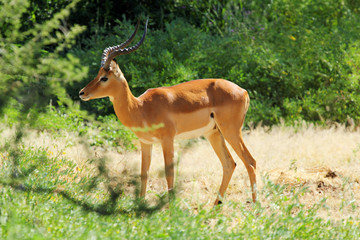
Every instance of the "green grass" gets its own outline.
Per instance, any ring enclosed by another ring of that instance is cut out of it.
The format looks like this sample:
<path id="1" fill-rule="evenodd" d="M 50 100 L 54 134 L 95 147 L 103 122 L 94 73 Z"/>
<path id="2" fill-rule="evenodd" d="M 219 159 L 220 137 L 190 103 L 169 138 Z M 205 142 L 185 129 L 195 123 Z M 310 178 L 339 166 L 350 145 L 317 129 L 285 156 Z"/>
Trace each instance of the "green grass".
<path id="1" fill-rule="evenodd" d="M 144 201 L 136 199 L 135 195 L 124 195 L 124 188 L 130 184 L 138 185 L 132 180 L 119 179 L 115 185 L 109 176 L 103 161 L 88 161 L 89 168 L 80 169 L 77 165 L 58 154 L 54 155 L 49 149 L 24 147 L 19 141 L 16 146 L 9 142 L 0 150 L 0 239 L 7 239 L 229 239 L 356 239 L 360 234 L 359 219 L 346 219 L 338 220 L 324 219 L 317 216 L 317 212 L 327 208 L 325 199 L 311 206 L 306 206 L 300 202 L 299 197 L 306 192 L 306 188 L 294 188 L 289 191 L 287 186 L 277 185 L 266 179 L 264 188 L 259 193 L 260 199 L 264 198 L 271 203 L 266 206 L 259 202 L 255 204 L 227 202 L 221 207 L 209 210 L 200 205 L 196 210 L 189 207 L 188 200 L 176 198 L 169 203 L 165 204 L 167 197 L 162 196 L 150 206 Z"/>
<path id="2" fill-rule="evenodd" d="M 90 146 L 104 146 L 116 148 L 120 151 L 132 149 L 136 149 L 133 143 L 135 136 L 131 131 L 126 128 L 119 122 L 114 114 L 103 116 L 98 116 L 97 119 L 85 111 L 80 110 L 78 106 L 74 105 L 72 108 L 67 108 L 62 105 L 56 108 L 50 104 L 47 108 L 41 110 L 35 107 L 29 110 L 27 115 L 22 114 L 19 110 L 22 106 L 19 102 L 12 101 L 9 105 L 3 108 L 3 116 L 0 117 L 0 121 L 4 122 L 7 127 L 12 127 L 17 125 L 22 120 L 29 128 L 41 131 L 48 131 L 55 135 L 61 135 L 64 131 L 72 133 L 79 136 L 86 136 Z M 24 120 L 24 118 L 29 118 Z"/>

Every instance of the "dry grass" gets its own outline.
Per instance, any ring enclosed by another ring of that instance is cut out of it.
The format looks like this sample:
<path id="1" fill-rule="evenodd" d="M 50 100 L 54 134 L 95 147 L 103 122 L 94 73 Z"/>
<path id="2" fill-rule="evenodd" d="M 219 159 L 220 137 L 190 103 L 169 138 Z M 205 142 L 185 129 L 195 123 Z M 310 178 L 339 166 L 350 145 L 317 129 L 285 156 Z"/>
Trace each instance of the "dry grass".
<path id="1" fill-rule="evenodd" d="M 262 178 L 267 175 L 274 183 L 287 184 L 288 188 L 304 186 L 308 187 L 308 192 L 301 197 L 301 202 L 310 206 L 326 196 L 328 209 L 318 212 L 321 217 L 339 219 L 350 216 L 359 216 L 358 211 L 352 211 L 352 206 L 359 207 L 360 197 L 360 131 L 349 131 L 343 127 L 339 126 L 327 129 L 311 126 L 297 129 L 286 127 L 275 127 L 271 129 L 259 128 L 244 132 L 244 140 L 257 162 L 258 169 L 258 189 L 260 193 L 264 185 Z M 199 139 L 195 141 L 177 141 L 176 146 L 176 184 L 179 197 L 183 198 L 195 210 L 199 204 L 211 208 L 221 181 L 222 173 L 221 165 L 207 140 Z M 113 176 L 123 174 L 136 175 L 140 174 L 140 152 L 132 152 L 121 154 L 114 151 L 107 151 L 100 149 L 90 151 L 73 136 L 65 133 L 56 137 L 44 133 L 38 134 L 30 132 L 24 144 L 46 147 L 54 154 L 61 154 L 65 157 L 72 160 L 81 168 L 87 163 L 89 158 L 98 158 L 107 155 Z M 245 203 L 250 199 L 250 189 L 248 177 L 245 168 L 235 153 L 231 151 L 234 158 L 238 164 L 227 191 L 226 201 L 231 201 Z M 160 145 L 154 145 L 147 199 L 150 199 L 166 190 L 163 159 Z M 271 203 L 260 194 L 260 200 L 262 204 L 266 205 Z M 12 130 L 2 132 L 3 136 L 9 135 Z"/>
<path id="2" fill-rule="evenodd" d="M 319 213 L 326 217 L 330 214 L 332 218 L 345 218 L 344 214 L 351 216 L 358 216 L 358 211 L 353 212 L 348 204 L 352 201 L 358 207 L 360 200 L 360 131 L 347 131 L 343 126 L 326 129 L 311 126 L 298 129 L 283 127 L 275 127 L 271 129 L 259 128 L 244 133 L 244 139 L 250 151 L 257 161 L 258 181 L 258 189 L 261 193 L 264 184 L 262 178 L 267 175 L 274 183 L 285 184 L 290 188 L 304 186 L 308 187 L 308 192 L 302 197 L 301 201 L 310 206 L 326 196 L 329 211 Z M 180 150 L 184 143 L 178 143 L 177 185 L 179 189 L 179 195 L 188 200 L 194 206 L 205 203 L 210 207 L 215 199 L 217 191 L 221 181 L 222 171 L 220 162 L 215 155 L 209 143 L 205 140 L 200 140 L 191 147 L 185 150 Z M 250 200 L 250 188 L 247 173 L 240 160 L 232 150 L 232 155 L 238 164 L 227 191 L 226 200 L 245 203 Z M 151 170 L 150 191 L 159 192 L 167 188 L 163 175 L 163 163 L 161 149 L 158 145 L 154 150 Z M 134 160 L 132 155 L 128 160 L 139 162 L 140 155 Z M 260 201 L 266 204 L 267 200 L 260 197 Z M 138 167 L 135 171 L 140 171 Z M 339 211 L 342 206 L 343 210 Z"/>

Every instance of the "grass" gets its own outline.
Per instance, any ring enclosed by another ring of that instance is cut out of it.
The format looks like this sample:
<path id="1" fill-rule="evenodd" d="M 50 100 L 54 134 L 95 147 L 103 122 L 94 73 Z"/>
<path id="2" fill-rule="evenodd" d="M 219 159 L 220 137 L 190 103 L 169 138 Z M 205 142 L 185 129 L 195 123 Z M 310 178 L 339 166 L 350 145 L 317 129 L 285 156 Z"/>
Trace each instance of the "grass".
<path id="1" fill-rule="evenodd" d="M 62 134 L 29 131 L 21 141 L 12 141 L 13 129 L 3 128 L 0 155 L 0 239 L 189 239 L 356 239 L 360 234 L 359 202 L 360 198 L 359 175 L 359 153 L 360 131 L 349 131 L 342 126 L 326 129 L 308 126 L 295 129 L 291 127 L 258 128 L 245 132 L 245 141 L 258 162 L 258 180 L 259 202 L 255 204 L 249 203 L 250 197 L 248 179 L 244 167 L 239 163 L 228 189 L 224 204 L 217 208 L 211 208 L 221 179 L 221 165 L 208 143 L 202 139 L 189 142 L 177 142 L 177 191 L 175 199 L 167 203 L 166 186 L 163 174 L 163 163 L 159 146 L 155 146 L 146 201 L 138 200 L 136 196 L 138 187 L 140 156 L 136 151 L 118 153 L 116 148 L 102 149 L 95 146 L 88 148 L 78 136 L 70 133 Z"/>
<path id="2" fill-rule="evenodd" d="M 30 119 L 34 119 L 31 123 L 31 129 L 35 129 L 39 131 L 46 131 L 50 132 L 54 135 L 59 135 L 71 133 L 80 136 L 86 136 L 89 145 L 99 147 L 105 145 L 108 147 L 116 148 L 118 151 L 134 149 L 135 148 L 132 142 L 134 135 L 131 131 L 127 129 L 121 124 L 119 122 L 114 114 L 110 114 L 105 116 L 100 116 L 96 119 L 85 111 L 80 110 L 78 105 L 74 104 L 72 108 L 67 108 L 61 105 L 56 108 L 50 104 L 47 109 L 41 111 L 36 107 L 30 110 L 26 118 Z M 13 100 L 12 99 L 10 104 L 2 109 L 4 116 L 2 119 L 6 125 L 10 127 L 15 126 L 24 118 L 18 109 L 21 109 L 21 104 Z"/>

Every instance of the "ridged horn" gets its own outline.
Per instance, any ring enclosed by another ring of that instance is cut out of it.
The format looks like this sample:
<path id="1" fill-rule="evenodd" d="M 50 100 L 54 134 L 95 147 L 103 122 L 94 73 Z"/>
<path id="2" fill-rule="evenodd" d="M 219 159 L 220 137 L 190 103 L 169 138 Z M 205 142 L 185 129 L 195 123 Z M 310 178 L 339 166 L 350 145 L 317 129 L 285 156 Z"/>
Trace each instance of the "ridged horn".
<path id="1" fill-rule="evenodd" d="M 139 20 L 134 32 L 128 40 L 121 44 L 116 46 L 106 48 L 103 52 L 102 58 L 101 65 L 105 70 L 109 70 L 111 61 L 112 60 L 116 57 L 120 55 L 128 54 L 138 49 L 141 45 L 145 39 L 145 38 L 147 31 L 148 20 L 147 18 L 143 35 L 139 42 L 134 45 L 134 46 L 128 48 L 124 48 L 131 43 L 137 32 L 139 25 Z"/>

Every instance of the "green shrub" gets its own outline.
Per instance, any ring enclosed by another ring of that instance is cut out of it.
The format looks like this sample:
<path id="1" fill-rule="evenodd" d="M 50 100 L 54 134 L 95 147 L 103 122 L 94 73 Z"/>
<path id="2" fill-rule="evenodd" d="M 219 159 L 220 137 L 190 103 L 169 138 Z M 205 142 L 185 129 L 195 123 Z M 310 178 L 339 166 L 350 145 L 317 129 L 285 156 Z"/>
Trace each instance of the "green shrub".
<path id="1" fill-rule="evenodd" d="M 140 95 L 148 88 L 172 85 L 198 78 L 223 78 L 231 80 L 249 91 L 252 100 L 247 121 L 269 125 L 279 123 L 281 118 L 290 123 L 301 120 L 313 121 L 318 123 L 333 122 L 345 123 L 351 118 L 358 122 L 359 73 L 356 66 L 358 56 L 357 39 L 360 31 L 354 30 L 354 22 L 359 22 L 360 18 L 356 14 L 359 9 L 350 4 L 336 5 L 308 2 L 279 0 L 272 3 L 259 3 L 255 1 L 244 2 L 243 11 L 235 12 L 230 1 L 224 8 L 225 24 L 220 35 L 204 31 L 189 24 L 187 19 L 179 18 L 165 25 L 165 31 L 150 28 L 145 44 L 135 53 L 117 58 L 118 62 L 126 77 L 135 95 Z M 93 66 L 90 79 L 95 76 L 98 69 L 100 56 L 104 48 L 122 42 L 131 34 L 133 27 L 128 21 L 123 21 L 113 30 L 117 36 L 98 36 L 88 40 L 86 50 L 74 49 L 74 53 L 82 59 L 89 53 L 84 64 Z M 113 111 L 109 100 L 100 100 L 86 104 L 88 109 L 95 109 L 102 114 L 107 114 Z M 290 13 L 290 9 L 297 10 Z"/>
<path id="2" fill-rule="evenodd" d="M 21 107 L 20 111 L 26 116 L 30 108 L 37 108 L 41 111 L 44 107 L 48 105 L 51 99 L 58 99 L 71 105 L 64 87 L 66 81 L 72 81 L 82 79 L 86 74 L 86 67 L 81 67 L 78 59 L 69 54 L 65 54 L 65 49 L 70 47 L 75 41 L 75 37 L 85 29 L 77 25 L 67 29 L 62 25 L 64 21 L 76 4 L 76 0 L 65 8 L 53 15 L 52 18 L 40 24 L 36 24 L 28 30 L 26 21 L 21 21 L 22 17 L 29 7 L 29 1 L 24 0 L 20 1 L 1 1 L 0 16 L 0 56 L 0 96 L 0 112 L 10 99 L 15 99 L 19 102 Z M 22 115 L 17 121 L 26 120 Z"/>
<path id="3" fill-rule="evenodd" d="M 263 1 L 257 0 L 235 1 L 190 1 L 186 0 L 162 5 L 161 10 L 145 5 L 151 16 L 160 11 L 160 16 L 150 20 L 149 33 L 143 46 L 136 53 L 116 58 L 136 96 L 142 94 L 146 89 L 161 86 L 168 86 L 199 78 L 224 78 L 234 82 L 248 90 L 251 98 L 251 104 L 246 122 L 269 125 L 276 124 L 283 119 L 289 124 L 302 120 L 320 123 L 338 122 L 359 124 L 359 65 L 360 3 L 352 1 L 318 0 L 314 1 L 290 0 Z M 122 42 L 131 34 L 134 28 L 131 21 L 121 14 L 120 18 L 104 19 L 104 28 L 94 19 L 90 21 L 89 31 L 80 38 L 75 38 L 85 29 L 77 25 L 67 30 L 62 22 L 69 18 L 71 23 L 75 21 L 73 17 L 68 17 L 75 7 L 76 2 L 61 10 L 68 1 L 59 1 L 43 6 L 47 11 L 41 13 L 35 2 L 20 1 L 16 9 L 10 4 L 2 2 L 0 26 L 1 43 L 0 74 L 0 109 L 7 104 L 8 99 L 12 97 L 21 103 L 23 109 L 36 108 L 40 111 L 44 111 L 52 98 L 54 105 L 59 101 L 70 107 L 73 101 L 79 101 L 78 91 L 97 75 L 102 52 L 105 48 Z M 113 114 L 113 107 L 108 99 L 101 99 L 81 103 L 81 107 L 98 116 Z M 92 9 L 96 6 L 92 3 L 81 7 L 79 16 L 85 13 L 86 8 Z M 32 23 L 28 24 L 20 20 L 29 15 L 30 11 Z M 102 11 L 110 8 L 107 4 L 95 17 Z M 68 50 L 76 42 L 75 47 Z M 115 27 L 109 28 L 115 23 Z"/>

